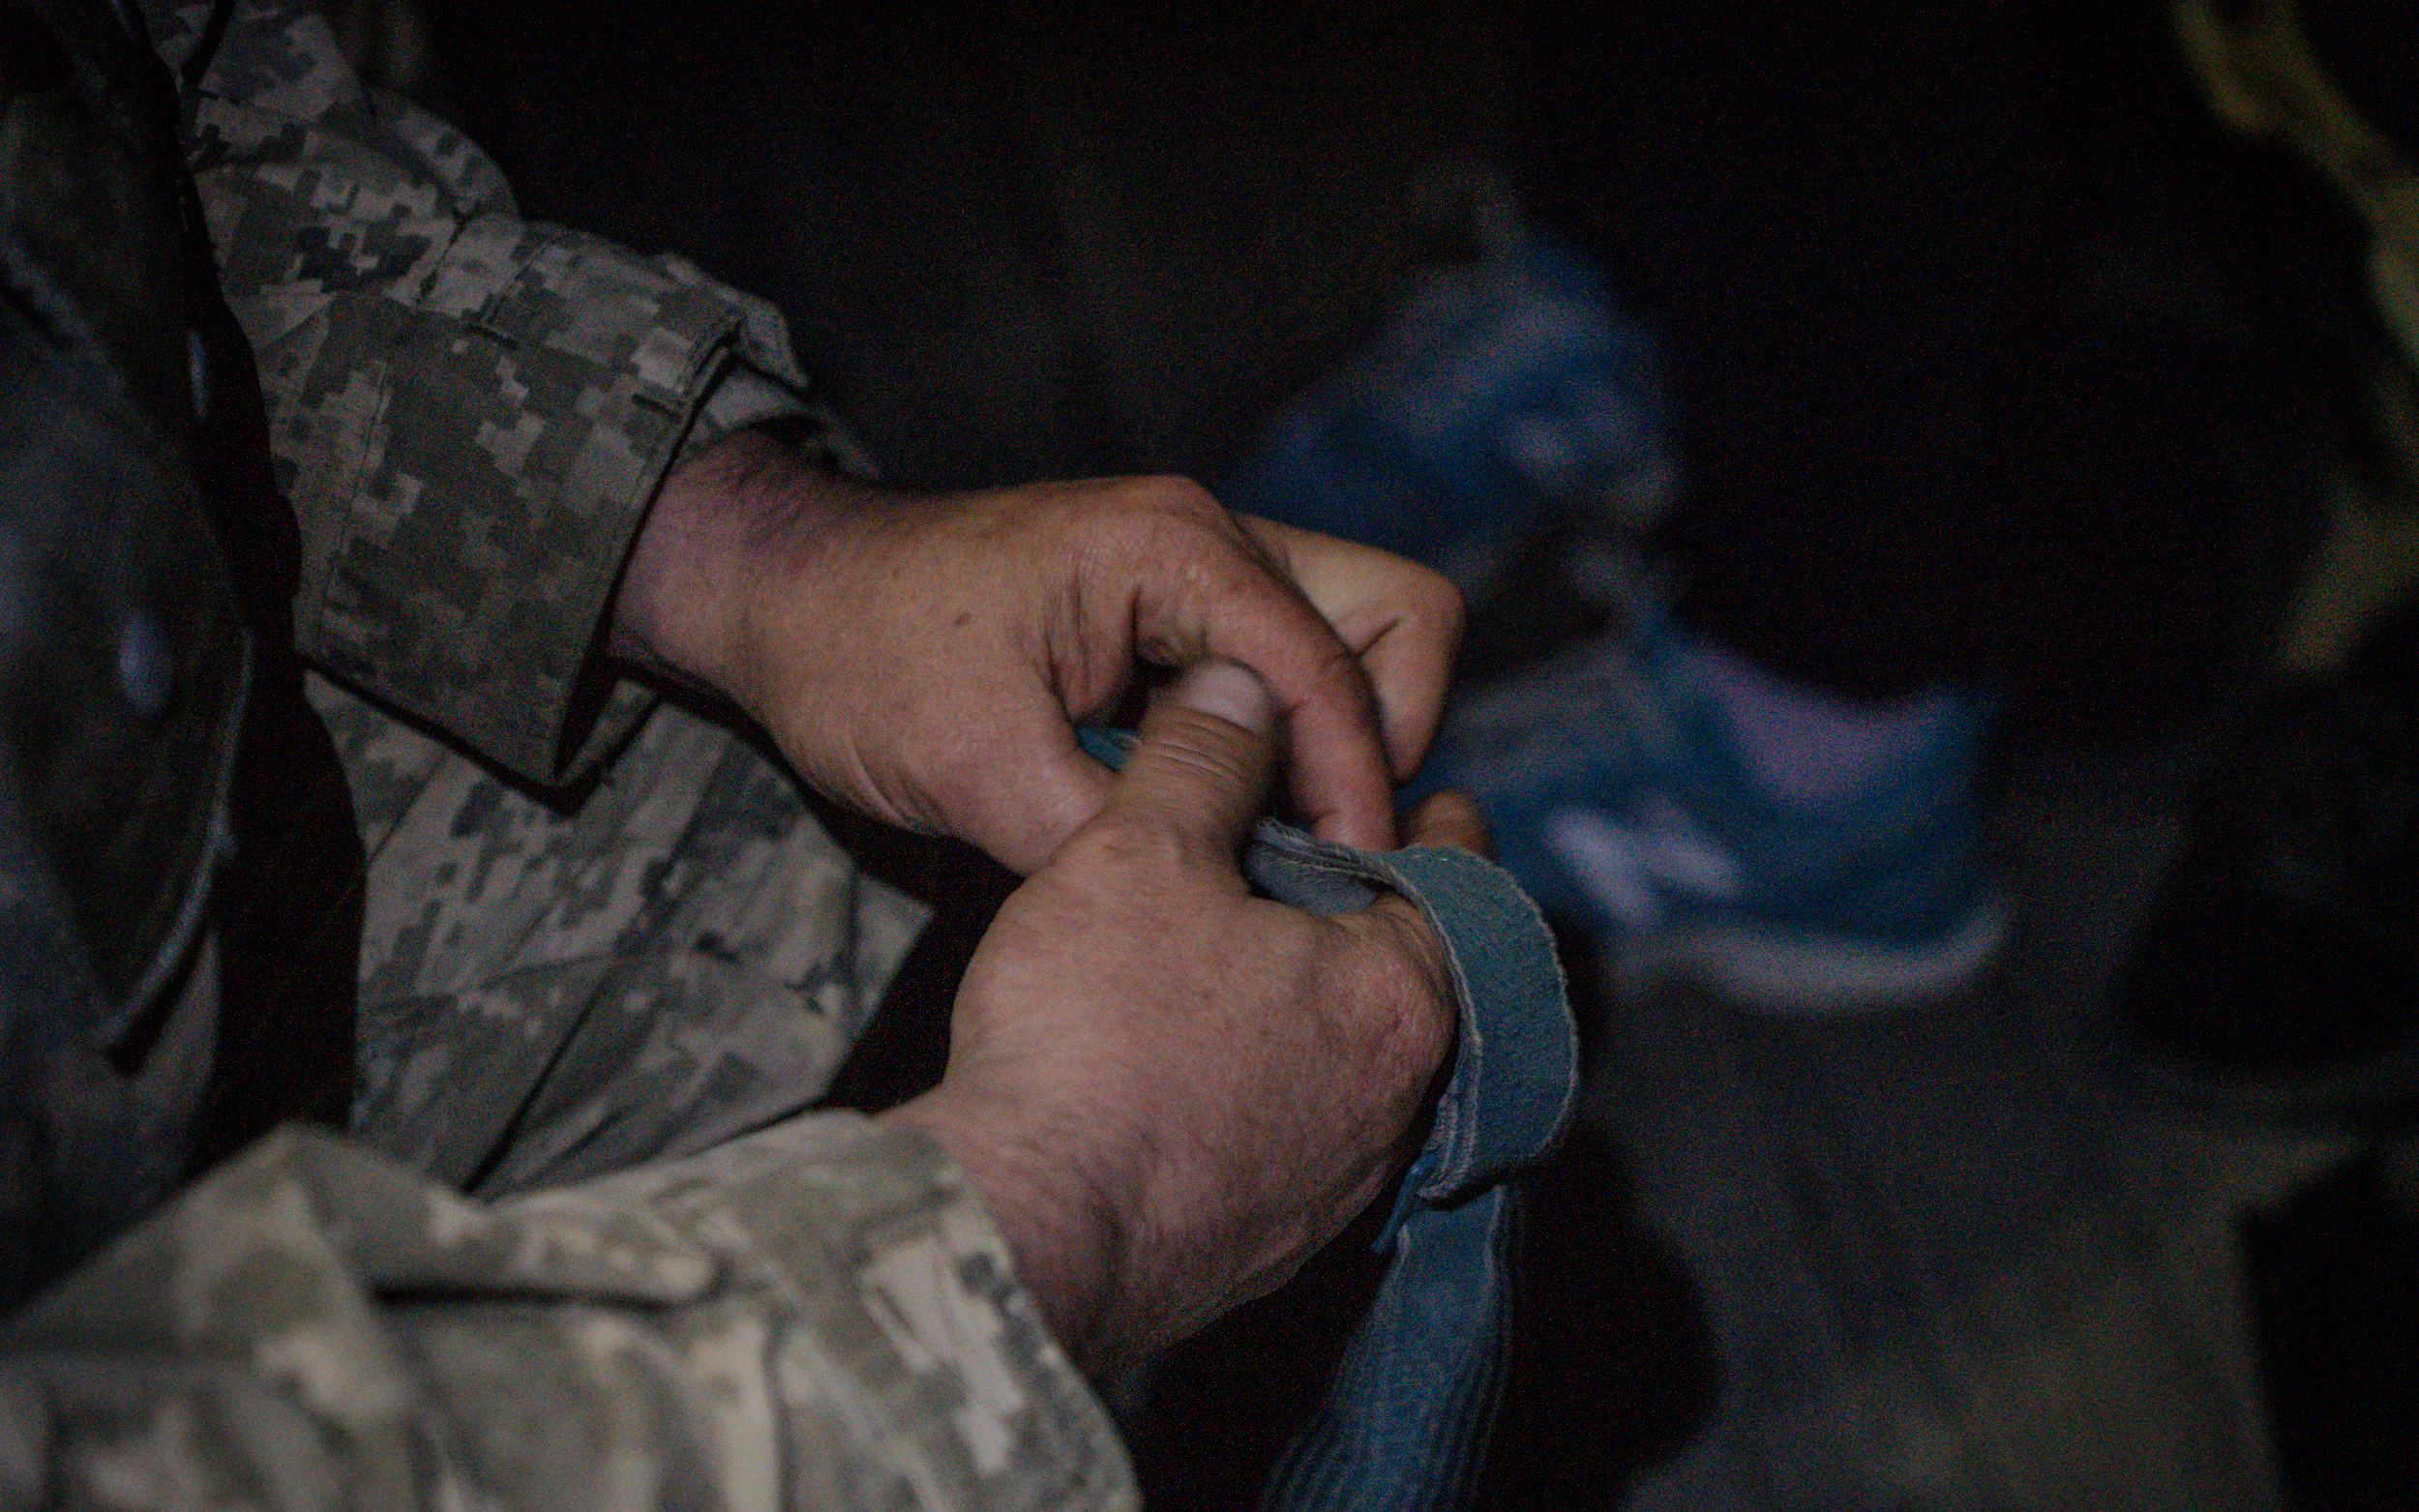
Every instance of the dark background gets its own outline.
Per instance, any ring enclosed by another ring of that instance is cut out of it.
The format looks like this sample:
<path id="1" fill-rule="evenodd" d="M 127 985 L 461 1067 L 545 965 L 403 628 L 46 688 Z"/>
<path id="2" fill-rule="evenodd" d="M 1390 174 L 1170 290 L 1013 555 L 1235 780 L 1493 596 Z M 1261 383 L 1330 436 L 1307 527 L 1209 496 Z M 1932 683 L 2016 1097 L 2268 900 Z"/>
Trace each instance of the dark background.
<path id="1" fill-rule="evenodd" d="M 2204 115 L 2153 5 L 1982 4 L 1777 14 L 1736 5 L 892 6 L 429 1 L 423 93 L 499 158 L 528 213 L 692 259 L 782 306 L 804 363 L 899 484 L 950 489 L 1088 473 L 1174 470 L 1215 482 L 1284 398 L 1353 350 L 1421 270 L 1471 253 L 1473 212 L 1502 183 L 1598 252 L 1670 344 L 1691 495 L 1663 545 L 1687 568 L 1691 614 L 1766 660 L 1848 692 L 1885 693 L 1939 671 L 1996 678 L 2012 711 L 1996 821 L 2020 917 L 2007 964 L 1971 998 L 1868 1023 L 1763 1021 L 1687 993 L 1625 1005 L 1579 983 L 1595 1069 L 1583 1129 L 1540 1183 L 1519 1354 L 1485 1501 L 1491 1507 L 1787 1505 L 2274 1506 L 2268 1399 L 2331 1422 L 2400 1398 L 2372 1379 L 2341 1384 L 2317 1324 L 2274 1336 L 2280 1304 L 2247 1281 L 2237 1224 L 2255 1211 L 2255 1250 L 2324 1292 L 2330 1249 L 2272 1216 L 2349 1144 L 2217 1123 L 2143 1097 L 2109 1069 L 2105 1007 L 2136 913 L 2184 836 L 2210 733 L 2257 678 L 2335 479 L 2394 480 L 2364 418 L 2383 343 L 2361 294 L 2358 225 L 2282 148 L 2231 139 Z M 1118 1391 L 1155 1506 L 1240 1506 L 1317 1379 L 1369 1269 L 1348 1241 L 1297 1285 Z M 1008 878 L 967 851 L 911 841 L 831 821 L 942 912 L 840 1092 L 878 1103 L 936 1074 L 948 986 Z M 2406 11 L 2364 2 L 2310 8 L 2344 82 L 2391 126 L 2419 45 Z M 2293 1483 L 2309 1506 L 2391 1505 L 2392 1489 L 2316 1469 L 2301 1448 Z M 2336 1333 L 2398 1326 L 2373 1310 Z"/>

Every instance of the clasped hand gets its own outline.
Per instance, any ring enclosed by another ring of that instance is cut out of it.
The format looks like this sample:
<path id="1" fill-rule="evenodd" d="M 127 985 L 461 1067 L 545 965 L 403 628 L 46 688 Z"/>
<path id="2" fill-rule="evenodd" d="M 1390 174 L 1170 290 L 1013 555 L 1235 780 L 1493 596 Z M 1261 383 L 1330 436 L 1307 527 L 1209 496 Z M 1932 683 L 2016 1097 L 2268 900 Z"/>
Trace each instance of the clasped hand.
<path id="1" fill-rule="evenodd" d="M 1446 952 L 1413 903 L 1390 895 L 1357 912 L 1324 917 L 1252 896 L 1235 861 L 1268 791 L 1275 748 L 1269 700 L 1251 672 L 1214 661 L 1195 667 L 1154 703 L 1106 806 L 1007 901 L 971 964 L 955 1003 L 947 1072 L 940 1086 L 887 1115 L 925 1128 L 970 1171 L 993 1209 L 1054 1331 L 1080 1364 L 1102 1374 L 1184 1337 L 1234 1306 L 1276 1287 L 1382 1191 L 1420 1138 L 1432 1081 L 1453 1044 L 1455 1005 Z M 1480 846 L 1480 820 L 1465 797 L 1443 792 L 1412 816 L 1414 843 Z"/>
<path id="2" fill-rule="evenodd" d="M 1030 877 L 1005 904 L 971 962 L 953 1009 L 949 1068 L 939 1088 L 884 1115 L 931 1134 L 975 1180 L 1056 1335 L 1088 1370 L 1113 1371 L 1279 1283 L 1380 1192 L 1418 1140 L 1429 1085 L 1452 1044 L 1454 1006 L 1443 945 L 1403 899 L 1328 919 L 1251 896 L 1237 858 L 1285 753 L 1294 808 L 1325 837 L 1373 849 L 1393 845 L 1392 784 L 1415 769 L 1434 732 L 1459 624 L 1459 599 L 1441 578 L 1385 553 L 1229 515 L 1196 487 L 1169 478 L 1058 484 L 931 498 L 879 489 L 805 466 L 766 437 L 739 432 L 668 484 L 633 553 L 618 604 L 615 648 L 670 675 L 727 696 L 766 729 L 800 774 L 830 796 L 895 823 L 970 839 Z M 1188 668 L 1153 698 L 1130 764 L 1115 775 L 1081 753 L 1073 726 L 1114 711 L 1146 662 Z M 1480 845 L 1480 820 L 1465 798 L 1441 793 L 1413 816 L 1414 842 Z"/>
<path id="3" fill-rule="evenodd" d="M 625 655 L 730 698 L 761 725 L 802 777 L 831 797 L 899 826 L 970 840 L 1020 873 L 1030 874 L 1106 802 L 1109 773 L 1080 750 L 1072 726 L 1113 714 L 1145 663 L 1174 667 L 1214 656 L 1251 667 L 1271 693 L 1287 753 L 1292 807 L 1322 837 L 1374 849 L 1393 845 L 1392 786 L 1416 769 L 1434 731 L 1460 623 L 1459 598 L 1441 577 L 1382 551 L 1231 515 L 1195 485 L 1168 477 L 1060 483 L 938 496 L 913 495 L 844 479 L 797 460 L 768 436 L 741 430 L 693 461 L 667 484 L 633 552 L 617 603 L 613 643 Z"/>

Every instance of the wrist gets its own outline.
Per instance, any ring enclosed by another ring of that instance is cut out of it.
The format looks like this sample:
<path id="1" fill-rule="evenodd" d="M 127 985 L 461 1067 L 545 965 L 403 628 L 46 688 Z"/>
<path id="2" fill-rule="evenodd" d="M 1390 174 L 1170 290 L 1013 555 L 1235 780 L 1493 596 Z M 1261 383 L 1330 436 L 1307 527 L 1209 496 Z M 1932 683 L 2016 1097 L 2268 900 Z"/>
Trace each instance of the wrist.
<path id="1" fill-rule="evenodd" d="M 748 703 L 752 607 L 770 579 L 790 577 L 809 559 L 849 499 L 865 486 L 802 461 L 792 450 L 761 430 L 735 430 L 674 469 L 659 491 L 631 549 L 614 601 L 608 648 L 612 655 L 656 674 Z"/>
<path id="2" fill-rule="evenodd" d="M 969 1176 L 1014 1259 L 1020 1279 L 1033 1296 L 1046 1324 L 1071 1360 L 1091 1375 L 1104 1375 L 1123 1362 L 1103 1335 L 1109 1318 L 1114 1282 L 1120 1271 L 1124 1230 L 1115 1204 L 1084 1172 L 1081 1162 L 1039 1147 L 1030 1116 L 957 1092 L 947 1083 L 881 1114 L 879 1120 L 914 1127 L 933 1139 Z"/>

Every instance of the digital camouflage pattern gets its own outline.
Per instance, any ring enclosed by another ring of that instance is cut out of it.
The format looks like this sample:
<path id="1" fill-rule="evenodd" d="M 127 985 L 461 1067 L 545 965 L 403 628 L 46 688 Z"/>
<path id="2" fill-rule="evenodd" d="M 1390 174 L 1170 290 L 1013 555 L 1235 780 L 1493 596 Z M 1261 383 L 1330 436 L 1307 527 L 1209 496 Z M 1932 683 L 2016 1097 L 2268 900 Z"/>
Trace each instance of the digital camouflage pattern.
<path id="1" fill-rule="evenodd" d="M 841 447 L 829 420 L 763 378 L 803 390 L 780 314 L 673 256 L 646 257 L 574 231 L 521 221 L 502 176 L 474 144 L 421 109 L 358 83 L 323 16 L 299 0 L 243 0 L 189 104 L 192 163 L 227 299 L 257 356 L 279 478 L 303 529 L 302 579 L 294 609 L 302 653 L 392 704 L 446 729 L 519 775 L 547 784 L 580 771 L 629 731 L 647 700 L 628 684 L 602 700 L 581 682 L 621 563 L 647 503 L 734 362 L 755 372 L 705 419 L 717 430 L 782 407 L 812 418 Z M 206 26 L 209 5 L 149 2 L 150 26 L 164 57 L 180 66 Z"/>
<path id="2" fill-rule="evenodd" d="M 920 908 L 861 874 L 805 811 L 793 786 L 742 740 L 676 707 L 658 708 L 576 811 L 545 805 L 454 749 L 315 677 L 309 692 L 343 760 L 370 860 L 359 1012 L 361 1083 L 349 1139 L 290 1125 L 184 1192 L 0 1329 L 0 1504 L 134 1507 L 1043 1509 L 1137 1507 L 1131 1472 L 1106 1412 L 1047 1334 L 977 1197 L 927 1137 L 844 1112 L 796 1112 L 825 1086 L 921 921 Z"/>
<path id="3" fill-rule="evenodd" d="M 1132 1508 L 1133 1480 L 1107 1415 L 1045 1331 L 974 1192 L 924 1136 L 848 1113 L 800 1112 L 827 1084 L 921 921 L 915 905 L 864 876 L 815 823 L 788 778 L 722 726 L 624 691 L 591 731 L 573 716 L 619 554 L 665 468 L 702 436 L 801 407 L 785 342 L 770 312 L 680 265 L 519 222 L 486 160 L 428 117 L 356 89 L 318 18 L 296 5 L 245 4 L 192 106 L 203 196 L 233 304 L 259 351 L 281 482 L 302 513 L 306 566 L 297 637 L 329 670 L 469 743 L 474 756 L 315 673 L 303 691 L 335 748 L 365 854 L 350 1136 L 290 1125 L 210 1171 L 0 1325 L 0 1505 L 311 1508 Z M 226 938 L 201 948 L 143 1075 L 202 1072 Z M 578 804 L 546 802 L 493 768 L 552 780 L 610 754 Z M 198 6 L 150 17 L 173 60 L 202 24 Z"/>
<path id="4" fill-rule="evenodd" d="M 1128 1471 L 1098 1406 L 1081 1389 L 1010 1274 L 1006 1253 L 955 1172 L 919 1135 L 837 1114 L 783 1124 L 693 1158 L 483 1206 L 369 1152 L 298 1126 L 282 1131 L 183 1196 L 0 1330 L 0 1492 L 14 1503 L 96 1507 L 416 1508 L 1037 1508 L 1134 1506 Z"/>
<path id="5" fill-rule="evenodd" d="M 317 679 L 312 701 L 337 741 L 368 856 L 352 1136 L 446 1181 L 485 1195 L 517 1192 L 699 1151 L 794 1112 L 821 1095 L 866 1023 L 923 918 L 922 908 L 861 873 L 807 812 L 791 781 L 727 729 L 670 705 L 657 710 L 578 807 L 566 813 L 513 787 L 477 762 Z"/>

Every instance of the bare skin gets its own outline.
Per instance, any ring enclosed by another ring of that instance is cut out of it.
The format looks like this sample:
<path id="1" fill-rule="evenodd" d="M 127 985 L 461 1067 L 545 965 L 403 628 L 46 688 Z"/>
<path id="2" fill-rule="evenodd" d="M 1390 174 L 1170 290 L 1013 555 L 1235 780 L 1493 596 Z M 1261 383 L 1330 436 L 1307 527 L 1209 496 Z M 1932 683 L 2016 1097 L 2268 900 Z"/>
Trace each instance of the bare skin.
<path id="1" fill-rule="evenodd" d="M 968 838 L 1021 873 L 1036 871 L 1106 800 L 1109 774 L 1076 746 L 1072 725 L 1115 710 L 1143 663 L 1178 667 L 1213 655 L 1253 668 L 1276 699 L 1295 808 L 1321 836 L 1374 849 L 1394 844 L 1391 787 L 1416 768 L 1434 731 L 1461 616 L 1458 598 L 1444 578 L 1385 552 L 1230 515 L 1196 486 L 1176 478 L 1104 479 L 930 497 L 879 489 L 809 466 L 766 435 L 741 430 L 669 480 L 633 551 L 616 606 L 612 647 L 623 656 L 729 697 L 766 729 L 802 777 L 837 800 L 909 828 Z"/>
<path id="2" fill-rule="evenodd" d="M 1102 810 L 1009 900 L 979 948 L 956 998 L 949 1067 L 941 1086 L 885 1115 L 926 1129 L 968 1170 L 986 1198 L 1055 1333 L 1084 1368 L 1103 1375 L 1184 1337 L 1234 1306 L 1275 1288 L 1379 1194 L 1414 1150 L 1431 1080 L 1453 1043 L 1453 1001 L 1444 951 L 1412 904 L 1391 897 L 1355 914 L 1324 918 L 1250 896 L 1236 858 L 1266 793 L 1276 751 L 1269 699 L 1247 671 L 1211 662 L 1190 671 L 1145 719 L 1144 739 Z M 1465 797 L 1441 793 L 1413 817 L 1415 843 L 1483 846 L 1482 824 Z"/>
<path id="3" fill-rule="evenodd" d="M 1374 849 L 1397 843 L 1389 795 L 1432 739 L 1459 626 L 1459 599 L 1441 578 L 1382 552 L 1229 515 L 1193 484 L 1159 478 L 1063 483 L 931 498 L 876 489 L 804 465 L 768 437 L 740 431 L 668 482 L 632 554 L 617 603 L 612 647 L 627 659 L 729 698 L 769 732 L 798 773 L 833 798 L 898 824 L 968 838 L 1029 875 L 980 945 L 954 1004 L 950 1066 L 940 1087 L 883 1115 L 929 1131 L 975 1181 L 1055 1333 L 1083 1367 L 1103 1374 L 1171 1343 L 1283 1280 L 1381 1191 L 1417 1141 L 1428 1084 L 1451 1045 L 1454 1013 L 1442 948 L 1410 904 L 1389 899 L 1354 915 L 1326 919 L 1252 897 L 1238 868 L 1239 847 L 1283 761 L 1295 806 L 1324 836 Z M 1114 710 L 1146 662 L 1190 668 L 1154 699 L 1130 765 L 1114 775 L 1081 753 L 1072 726 Z M 1466 798 L 1440 794 L 1412 818 L 1413 842 L 1481 845 L 1481 825 Z"/>

